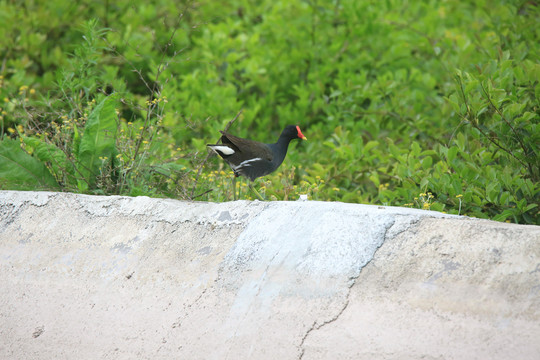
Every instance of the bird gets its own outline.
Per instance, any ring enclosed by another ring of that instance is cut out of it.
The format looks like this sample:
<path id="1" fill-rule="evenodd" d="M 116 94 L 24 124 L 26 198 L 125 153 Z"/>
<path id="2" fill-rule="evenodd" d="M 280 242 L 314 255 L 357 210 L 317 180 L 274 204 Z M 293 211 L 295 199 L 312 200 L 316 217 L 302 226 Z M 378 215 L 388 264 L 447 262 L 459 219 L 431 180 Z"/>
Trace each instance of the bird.
<path id="1" fill-rule="evenodd" d="M 307 138 L 303 135 L 299 126 L 291 125 L 287 125 L 284 129 L 276 143 L 268 144 L 235 136 L 224 131 L 219 131 L 222 135 L 218 144 L 206 144 L 209 148 L 226 161 L 234 172 L 234 181 L 238 176 L 243 176 L 250 180 L 250 188 L 261 198 L 257 192 L 251 185 L 255 179 L 269 174 L 275 171 L 283 162 L 287 152 L 289 143 L 295 139 L 307 140 Z M 236 197 L 236 191 L 234 193 Z"/>

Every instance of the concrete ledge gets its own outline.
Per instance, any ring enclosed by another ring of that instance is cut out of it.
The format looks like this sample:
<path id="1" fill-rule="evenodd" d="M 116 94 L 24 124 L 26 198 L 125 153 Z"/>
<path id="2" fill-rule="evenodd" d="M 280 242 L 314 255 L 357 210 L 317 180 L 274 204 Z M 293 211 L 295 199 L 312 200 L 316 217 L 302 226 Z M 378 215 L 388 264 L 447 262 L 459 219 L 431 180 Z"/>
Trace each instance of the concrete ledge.
<path id="1" fill-rule="evenodd" d="M 38 359 L 300 359 L 538 359 L 540 349 L 540 227 L 513 225 L 410 209 L 337 203 L 305 202 L 268 202 L 192 203 L 161 199 L 90 196 L 60 193 L 2 191 L 0 195 L 0 277 L 4 289 L 0 294 L 0 358 Z"/>

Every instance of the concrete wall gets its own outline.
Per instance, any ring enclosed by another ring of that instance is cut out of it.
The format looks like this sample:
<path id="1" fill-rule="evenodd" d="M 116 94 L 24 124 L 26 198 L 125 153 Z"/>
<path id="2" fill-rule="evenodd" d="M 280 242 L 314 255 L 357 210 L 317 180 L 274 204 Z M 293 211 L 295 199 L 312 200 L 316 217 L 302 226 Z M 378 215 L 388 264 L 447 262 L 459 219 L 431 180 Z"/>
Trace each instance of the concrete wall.
<path id="1" fill-rule="evenodd" d="M 540 227 L 499 223 L 418 210 L 337 203 L 305 202 L 264 202 L 194 203 L 146 198 L 104 197 L 57 193 L 0 191 L 0 359 L 438 359 L 540 359 Z"/>

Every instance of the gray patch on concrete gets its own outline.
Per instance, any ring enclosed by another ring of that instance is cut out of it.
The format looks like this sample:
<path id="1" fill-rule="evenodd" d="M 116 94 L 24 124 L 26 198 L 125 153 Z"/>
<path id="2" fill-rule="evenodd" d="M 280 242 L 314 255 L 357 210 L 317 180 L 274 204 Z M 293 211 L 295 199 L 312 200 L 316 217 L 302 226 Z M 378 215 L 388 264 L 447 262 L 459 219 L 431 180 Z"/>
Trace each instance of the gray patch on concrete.
<path id="1" fill-rule="evenodd" d="M 228 221 L 232 220 L 232 218 L 229 212 L 227 211 L 222 211 L 219 216 L 218 220 L 223 221 Z"/>
<path id="2" fill-rule="evenodd" d="M 212 247 L 208 246 L 206 246 L 196 251 L 199 252 L 197 253 L 204 255 L 209 255 L 212 251 Z"/>
<path id="3" fill-rule="evenodd" d="M 383 243 L 385 233 L 394 223 L 394 218 L 390 215 L 380 216 L 340 204 L 336 206 L 323 203 L 313 203 L 308 208 L 303 204 L 292 202 L 272 205 L 249 224 L 225 258 L 224 263 L 232 273 L 237 272 L 255 271 L 260 266 L 285 269 L 298 278 L 309 278 L 320 281 L 332 279 L 339 282 L 357 276 L 362 266 L 370 260 L 376 249 Z"/>

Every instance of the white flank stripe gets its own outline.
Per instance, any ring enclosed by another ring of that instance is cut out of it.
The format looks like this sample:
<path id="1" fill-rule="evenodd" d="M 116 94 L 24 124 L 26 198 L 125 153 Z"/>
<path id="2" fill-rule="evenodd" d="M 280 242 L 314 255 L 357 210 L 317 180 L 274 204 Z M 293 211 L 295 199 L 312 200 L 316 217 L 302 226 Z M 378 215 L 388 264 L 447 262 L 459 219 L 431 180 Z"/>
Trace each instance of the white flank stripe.
<path id="1" fill-rule="evenodd" d="M 252 158 L 254 159 L 249 159 L 242 162 L 236 166 L 232 164 L 230 164 L 231 168 L 236 171 L 238 169 L 244 167 L 251 166 L 252 164 L 250 163 L 254 162 L 263 160 L 261 159 L 263 158 Z"/>
<path id="2" fill-rule="evenodd" d="M 252 161 L 253 162 L 260 161 L 263 159 L 259 158 L 252 158 L 254 159 L 249 159 L 242 162 L 238 165 L 238 167 L 251 166 Z"/>
<path id="3" fill-rule="evenodd" d="M 226 146 L 222 145 L 213 145 L 209 147 L 216 152 L 219 151 L 225 155 L 231 155 L 235 153 L 236 152 L 232 149 Z"/>

